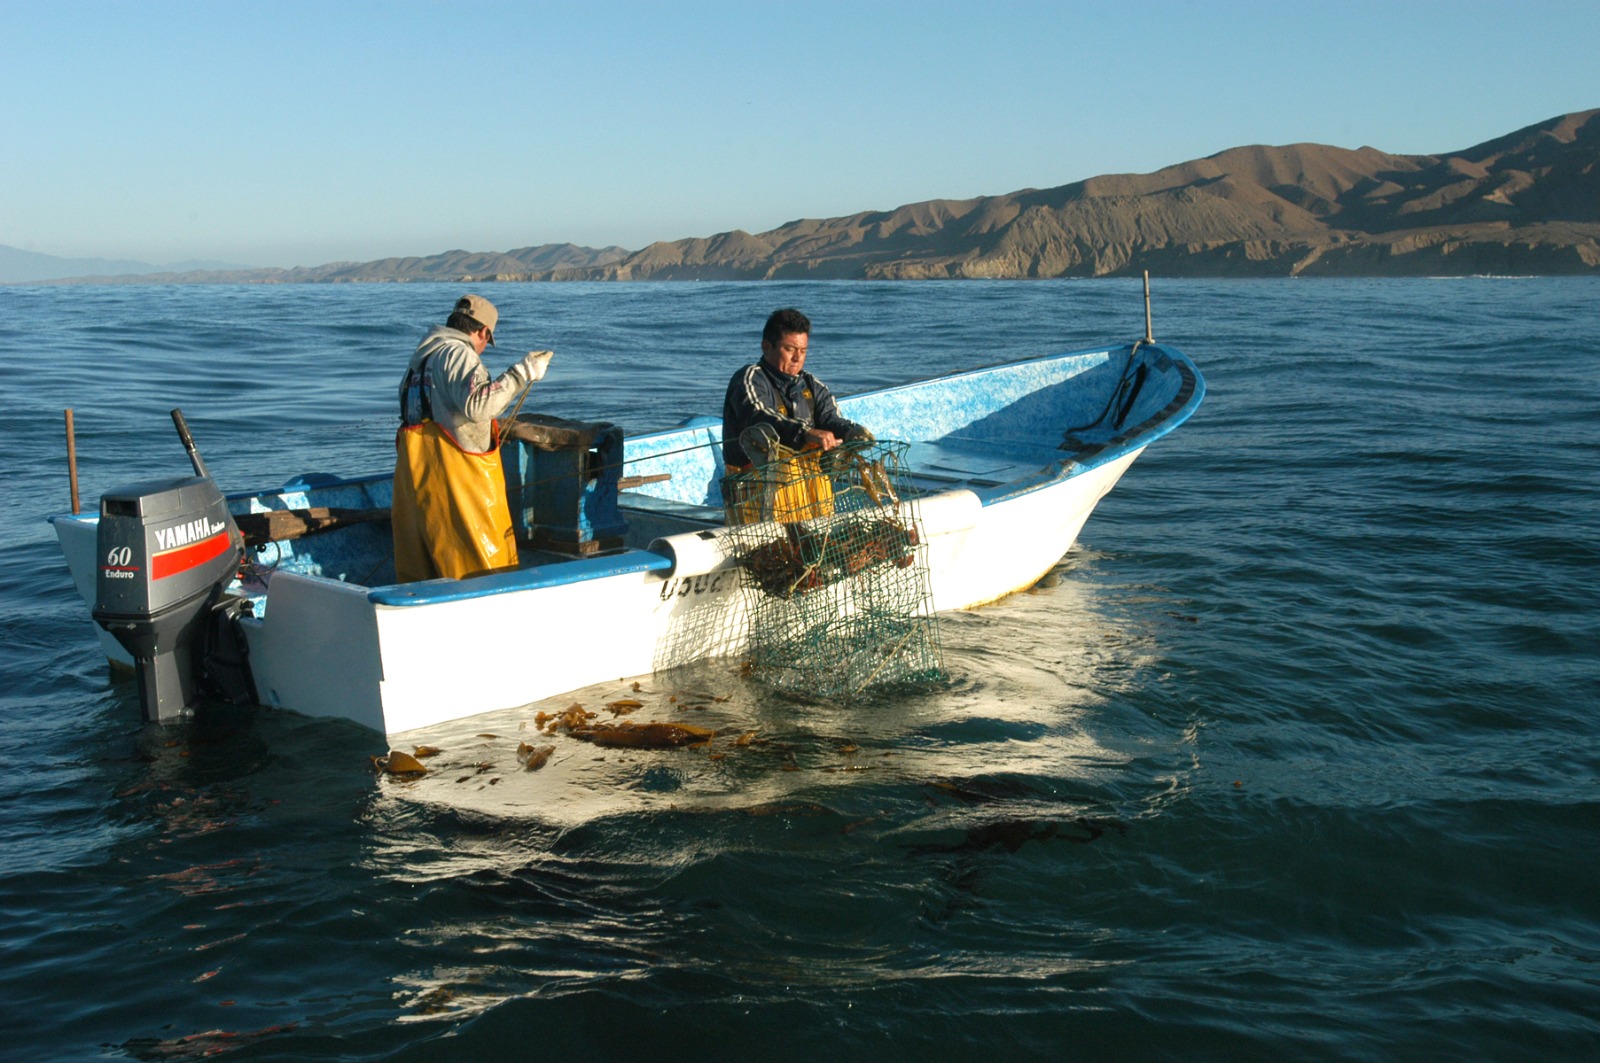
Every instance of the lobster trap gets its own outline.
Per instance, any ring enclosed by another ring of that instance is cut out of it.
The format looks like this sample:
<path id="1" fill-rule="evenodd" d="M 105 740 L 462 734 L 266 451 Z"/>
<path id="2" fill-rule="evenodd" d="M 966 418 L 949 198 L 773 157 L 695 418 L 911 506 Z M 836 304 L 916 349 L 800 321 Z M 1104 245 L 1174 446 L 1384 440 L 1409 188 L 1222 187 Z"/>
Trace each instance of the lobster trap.
<path id="1" fill-rule="evenodd" d="M 915 494 L 905 484 L 906 443 L 855 440 L 829 451 L 777 452 L 768 463 L 724 478 L 729 552 L 738 565 L 747 602 L 749 660 L 754 677 L 781 690 L 822 700 L 849 701 L 869 690 L 934 682 L 943 679 L 942 651 L 931 597 L 927 552 Z"/>

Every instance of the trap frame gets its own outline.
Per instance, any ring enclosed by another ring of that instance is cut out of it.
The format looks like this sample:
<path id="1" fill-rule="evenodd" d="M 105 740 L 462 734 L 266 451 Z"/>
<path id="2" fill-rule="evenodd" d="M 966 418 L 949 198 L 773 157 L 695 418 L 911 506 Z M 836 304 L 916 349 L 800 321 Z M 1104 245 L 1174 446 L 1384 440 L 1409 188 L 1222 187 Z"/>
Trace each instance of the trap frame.
<path id="1" fill-rule="evenodd" d="M 916 494 L 906 481 L 906 442 L 864 440 L 844 443 L 832 450 L 792 452 L 780 447 L 768 462 L 724 478 L 730 556 L 737 560 L 745 596 L 751 675 L 770 686 L 801 696 L 844 703 L 885 687 L 924 685 L 944 679 L 941 644 L 931 596 L 927 550 Z"/>

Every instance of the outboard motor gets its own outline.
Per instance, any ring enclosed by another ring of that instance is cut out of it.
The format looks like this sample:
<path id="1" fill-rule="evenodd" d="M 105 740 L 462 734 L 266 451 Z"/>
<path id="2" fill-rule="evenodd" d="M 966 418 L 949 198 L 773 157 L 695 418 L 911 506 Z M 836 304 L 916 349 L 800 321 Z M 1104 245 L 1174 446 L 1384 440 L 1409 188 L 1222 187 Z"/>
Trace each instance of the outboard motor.
<path id="1" fill-rule="evenodd" d="M 244 556 L 243 539 L 220 492 L 204 466 L 179 409 L 171 413 L 197 474 L 191 478 L 130 484 L 102 494 L 98 530 L 97 597 L 92 617 L 135 657 L 142 713 L 146 721 L 164 721 L 182 714 L 200 698 L 203 678 L 198 643 L 212 638 L 211 625 L 232 619 L 219 605 L 223 589 L 234 576 Z"/>

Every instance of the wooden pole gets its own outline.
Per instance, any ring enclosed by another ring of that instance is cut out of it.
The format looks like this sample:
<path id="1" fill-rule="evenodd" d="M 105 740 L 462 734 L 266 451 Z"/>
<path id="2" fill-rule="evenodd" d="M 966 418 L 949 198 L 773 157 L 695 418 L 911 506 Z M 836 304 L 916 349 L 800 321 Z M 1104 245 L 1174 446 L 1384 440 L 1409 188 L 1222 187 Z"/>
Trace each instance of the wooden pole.
<path id="1" fill-rule="evenodd" d="M 71 501 L 71 511 L 75 516 L 81 512 L 75 442 L 74 417 L 74 410 L 68 407 L 65 411 L 65 426 Z"/>

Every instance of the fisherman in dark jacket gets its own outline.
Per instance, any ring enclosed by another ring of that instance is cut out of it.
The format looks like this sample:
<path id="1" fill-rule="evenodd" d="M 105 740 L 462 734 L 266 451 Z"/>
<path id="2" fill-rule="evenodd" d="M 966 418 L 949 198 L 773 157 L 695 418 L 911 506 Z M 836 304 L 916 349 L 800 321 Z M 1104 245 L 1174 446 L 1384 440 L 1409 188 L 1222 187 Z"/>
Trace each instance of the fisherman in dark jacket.
<path id="1" fill-rule="evenodd" d="M 812 374 L 804 371 L 811 325 L 806 316 L 795 308 L 775 310 L 766 321 L 762 337 L 762 360 L 738 370 L 728 385 L 723 414 L 723 457 L 730 471 L 746 470 L 755 462 L 764 462 L 776 443 L 796 452 L 811 446 L 827 452 L 846 440 L 873 439 L 868 429 L 842 417 L 830 390 Z"/>

